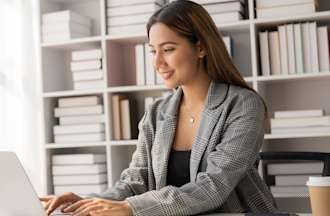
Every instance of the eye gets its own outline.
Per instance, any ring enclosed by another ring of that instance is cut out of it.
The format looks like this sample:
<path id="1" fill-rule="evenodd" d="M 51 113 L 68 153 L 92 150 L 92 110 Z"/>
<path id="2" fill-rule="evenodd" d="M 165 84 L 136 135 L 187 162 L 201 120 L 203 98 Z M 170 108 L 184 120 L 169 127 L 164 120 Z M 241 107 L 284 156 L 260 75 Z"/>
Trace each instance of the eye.
<path id="1" fill-rule="evenodd" d="M 155 54 L 156 52 L 156 50 L 152 49 L 149 51 L 151 54 Z"/>
<path id="2" fill-rule="evenodd" d="M 166 53 L 171 52 L 175 50 L 175 48 L 171 47 L 169 48 L 164 48 L 164 52 Z"/>

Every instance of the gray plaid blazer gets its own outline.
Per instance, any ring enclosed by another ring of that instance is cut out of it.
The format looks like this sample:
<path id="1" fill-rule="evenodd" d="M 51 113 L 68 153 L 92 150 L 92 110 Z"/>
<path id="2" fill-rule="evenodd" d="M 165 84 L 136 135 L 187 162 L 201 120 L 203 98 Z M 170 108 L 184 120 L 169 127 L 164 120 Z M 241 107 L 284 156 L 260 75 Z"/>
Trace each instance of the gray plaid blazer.
<path id="1" fill-rule="evenodd" d="M 190 162 L 190 182 L 180 187 L 166 186 L 167 164 L 169 155 L 176 129 L 178 106 L 183 92 L 180 87 L 170 95 L 155 102 L 145 114 L 139 124 L 139 131 L 138 144 L 129 167 L 122 172 L 120 179 L 116 185 L 98 197 L 115 200 L 127 200 L 130 204 L 135 215 L 147 216 L 156 215 L 191 215 L 208 212 L 275 212 L 273 197 L 253 166 L 263 142 L 264 130 L 265 110 L 261 99 L 256 93 L 240 87 L 226 84 L 211 82 L 205 105 L 201 116 L 200 123 L 194 143 L 192 147 Z"/>

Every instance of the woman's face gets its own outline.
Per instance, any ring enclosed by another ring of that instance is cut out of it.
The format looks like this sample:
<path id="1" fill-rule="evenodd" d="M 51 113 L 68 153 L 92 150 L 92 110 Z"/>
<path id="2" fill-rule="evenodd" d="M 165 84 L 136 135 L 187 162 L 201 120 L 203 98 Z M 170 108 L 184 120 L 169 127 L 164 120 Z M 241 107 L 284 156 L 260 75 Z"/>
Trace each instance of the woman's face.
<path id="1" fill-rule="evenodd" d="M 190 81 L 198 79 L 198 77 L 202 71 L 198 67 L 199 59 L 203 56 L 200 49 L 198 45 L 193 45 L 185 38 L 179 35 L 164 24 L 160 23 L 155 23 L 151 28 L 149 32 L 149 37 L 150 51 L 153 55 L 153 65 L 156 71 L 160 74 L 163 79 L 166 86 L 170 88 L 174 88 L 180 85 L 184 85 L 189 84 Z"/>

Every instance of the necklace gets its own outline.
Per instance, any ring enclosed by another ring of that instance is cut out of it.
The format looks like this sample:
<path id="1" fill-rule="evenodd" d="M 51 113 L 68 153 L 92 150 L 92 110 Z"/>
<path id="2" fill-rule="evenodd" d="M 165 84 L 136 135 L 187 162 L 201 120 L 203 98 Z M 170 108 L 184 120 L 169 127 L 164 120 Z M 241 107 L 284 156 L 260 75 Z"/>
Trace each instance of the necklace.
<path id="1" fill-rule="evenodd" d="M 195 120 L 195 118 L 190 110 L 186 104 L 184 102 L 184 107 L 186 110 L 189 116 L 189 122 L 190 124 L 194 124 Z"/>

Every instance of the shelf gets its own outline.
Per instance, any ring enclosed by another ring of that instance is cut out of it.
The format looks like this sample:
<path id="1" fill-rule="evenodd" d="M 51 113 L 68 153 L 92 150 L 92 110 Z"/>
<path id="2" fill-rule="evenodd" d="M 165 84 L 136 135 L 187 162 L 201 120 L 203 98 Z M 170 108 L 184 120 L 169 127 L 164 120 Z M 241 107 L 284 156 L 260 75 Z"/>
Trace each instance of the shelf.
<path id="1" fill-rule="evenodd" d="M 306 79 L 315 79 L 326 78 L 330 78 L 330 72 L 319 72 L 317 73 L 312 73 L 298 74 L 280 75 L 263 76 L 259 76 L 257 77 L 257 81 L 264 82 L 269 82 L 284 81 L 288 81 Z"/>
<path id="2" fill-rule="evenodd" d="M 282 139 L 286 139 L 303 138 L 322 137 L 330 137 L 330 133 L 312 133 L 308 134 L 304 133 L 305 134 L 265 134 L 264 139 L 267 140 Z"/>
<path id="3" fill-rule="evenodd" d="M 49 143 L 45 145 L 45 148 L 48 149 L 54 149 L 69 148 L 73 148 L 90 147 L 99 147 L 106 146 L 107 144 L 107 142 L 102 142 L 91 144 L 91 142 L 87 142 L 89 143 L 65 143 L 61 144 Z"/>
<path id="4" fill-rule="evenodd" d="M 253 82 L 253 77 L 252 76 L 250 77 L 243 77 L 246 82 Z"/>
<path id="5" fill-rule="evenodd" d="M 63 50 L 67 50 L 86 49 L 93 48 L 102 46 L 101 45 L 102 36 L 93 36 L 92 37 L 84 38 L 80 38 L 74 39 L 67 41 L 51 43 L 42 43 L 41 46 L 43 48 L 53 48 Z"/>
<path id="6" fill-rule="evenodd" d="M 309 195 L 307 194 L 300 194 L 286 193 L 282 193 L 280 194 L 273 194 L 274 198 L 302 198 L 306 199 L 304 198 L 309 198 Z"/>
<path id="7" fill-rule="evenodd" d="M 75 90 L 61 91 L 49 92 L 43 93 L 43 97 L 46 98 L 60 97 L 71 96 L 77 96 L 88 95 L 101 94 L 105 92 L 104 89 L 98 89 L 94 90 Z"/>
<path id="8" fill-rule="evenodd" d="M 133 146 L 137 145 L 138 140 L 134 139 L 136 140 L 118 140 L 110 141 L 110 145 L 113 146 Z"/>
<path id="9" fill-rule="evenodd" d="M 162 90 L 170 90 L 164 85 L 158 85 L 142 86 L 138 86 L 134 85 L 136 86 L 127 86 L 109 87 L 107 91 L 107 92 L 116 93 L 127 92 L 144 91 Z"/>

